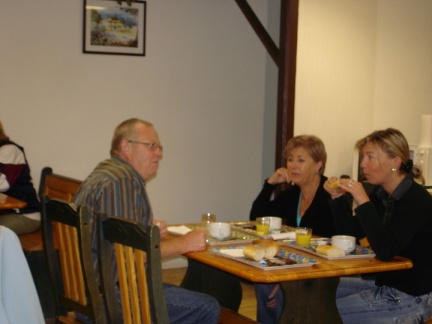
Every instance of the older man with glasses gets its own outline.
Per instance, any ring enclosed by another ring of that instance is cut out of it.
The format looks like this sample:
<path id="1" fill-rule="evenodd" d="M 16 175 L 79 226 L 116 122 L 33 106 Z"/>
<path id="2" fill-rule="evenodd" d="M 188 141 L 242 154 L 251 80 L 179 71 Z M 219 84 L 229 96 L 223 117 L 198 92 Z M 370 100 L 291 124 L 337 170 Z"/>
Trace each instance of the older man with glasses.
<path id="1" fill-rule="evenodd" d="M 115 130 L 111 146 L 111 158 L 100 163 L 92 172 L 83 183 L 76 194 L 74 201 L 77 205 L 87 205 L 92 220 L 93 248 L 96 252 L 96 218 L 101 213 L 111 216 L 123 217 L 146 225 L 155 224 L 159 226 L 161 237 L 161 252 L 162 258 L 170 257 L 193 251 L 205 250 L 206 244 L 206 235 L 204 231 L 197 229 L 183 236 L 172 239 L 164 239 L 167 233 L 167 227 L 164 221 L 154 219 L 145 187 L 147 181 L 156 175 L 160 161 L 163 155 L 163 148 L 160 143 L 158 135 L 151 123 L 138 119 L 130 119 L 121 123 Z M 194 292 L 172 285 L 164 284 L 164 291 L 170 323 L 218 323 L 220 307 L 216 299 L 202 293 Z M 82 315 L 77 316 L 83 321 Z"/>

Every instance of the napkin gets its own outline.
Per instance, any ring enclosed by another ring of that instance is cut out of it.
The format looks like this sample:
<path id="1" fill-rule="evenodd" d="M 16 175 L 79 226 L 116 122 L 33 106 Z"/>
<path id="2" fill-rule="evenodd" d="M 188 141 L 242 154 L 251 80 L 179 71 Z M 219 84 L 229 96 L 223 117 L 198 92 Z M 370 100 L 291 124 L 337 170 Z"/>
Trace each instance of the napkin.
<path id="1" fill-rule="evenodd" d="M 222 249 L 219 251 L 220 253 L 228 255 L 234 257 L 242 257 L 244 256 L 243 251 L 244 250 L 240 248 L 238 249 Z"/>
<path id="2" fill-rule="evenodd" d="M 296 235 L 294 231 L 290 232 L 289 232 L 273 234 L 269 235 L 275 240 L 290 239 L 295 239 L 296 237 Z"/>
<path id="3" fill-rule="evenodd" d="M 182 235 L 184 235 L 191 231 L 192 231 L 192 229 L 184 225 L 179 225 L 181 226 L 168 226 L 168 232 L 175 234 Z"/>

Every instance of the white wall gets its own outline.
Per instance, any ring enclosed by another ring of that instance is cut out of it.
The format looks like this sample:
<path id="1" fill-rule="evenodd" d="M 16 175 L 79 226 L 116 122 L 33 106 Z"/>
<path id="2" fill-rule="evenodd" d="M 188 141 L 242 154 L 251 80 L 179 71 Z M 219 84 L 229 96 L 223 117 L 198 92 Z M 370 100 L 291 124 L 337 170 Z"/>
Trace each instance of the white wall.
<path id="1" fill-rule="evenodd" d="M 247 219 L 251 203 L 261 182 L 261 159 L 265 61 L 267 54 L 234 1 L 192 0 L 168 0 L 148 1 L 146 57 L 82 54 L 82 0 L 0 1 L 0 117 L 10 137 L 25 147 L 36 185 L 42 167 L 49 165 L 56 172 L 83 180 L 99 161 L 108 157 L 111 138 L 115 126 L 124 119 L 135 117 L 146 119 L 154 123 L 165 149 L 164 156 L 157 178 L 149 183 L 148 188 L 155 216 L 166 219 L 170 223 L 193 222 L 199 220 L 201 213 L 210 211 L 216 214 L 219 220 Z M 267 15 L 267 1 L 256 0 L 251 3 L 265 22 Z"/>

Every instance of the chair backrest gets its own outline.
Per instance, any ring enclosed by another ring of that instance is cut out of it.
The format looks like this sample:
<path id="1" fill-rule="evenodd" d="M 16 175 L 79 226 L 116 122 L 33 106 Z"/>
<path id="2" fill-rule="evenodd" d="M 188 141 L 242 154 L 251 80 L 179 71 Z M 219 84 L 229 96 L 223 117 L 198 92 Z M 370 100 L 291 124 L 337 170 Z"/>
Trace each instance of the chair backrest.
<path id="1" fill-rule="evenodd" d="M 105 319 L 102 299 L 97 282 L 96 273 L 93 263 L 93 258 L 91 246 L 91 234 L 88 221 L 88 212 L 85 206 L 77 207 L 73 204 L 57 199 L 50 199 L 44 195 L 42 207 L 42 231 L 44 247 L 51 283 L 53 288 L 56 306 L 56 319 L 64 313 L 64 309 L 76 311 L 87 316 L 95 323 L 104 323 Z M 54 243 L 54 230 L 58 235 L 58 258 Z"/>
<path id="2" fill-rule="evenodd" d="M 75 195 L 82 182 L 78 180 L 57 174 L 53 173 L 53 169 L 49 167 L 45 167 L 41 172 L 41 177 L 38 194 L 41 201 L 44 195 L 45 195 L 51 198 L 57 198 L 71 203 Z"/>
<path id="3" fill-rule="evenodd" d="M 153 323 L 169 323 L 168 314 L 163 290 L 161 264 L 159 227 L 155 226 L 145 226 L 123 218 L 113 217 L 103 220 L 107 217 L 100 216 L 98 224 L 98 243 L 99 275 L 108 323 L 132 323 L 136 324 L 143 323 Z M 122 317 L 120 307 L 116 297 L 117 281 L 121 297 Z M 113 262 L 117 268 L 117 277 L 113 270 Z M 115 261 L 113 255 L 113 249 L 115 253 Z"/>

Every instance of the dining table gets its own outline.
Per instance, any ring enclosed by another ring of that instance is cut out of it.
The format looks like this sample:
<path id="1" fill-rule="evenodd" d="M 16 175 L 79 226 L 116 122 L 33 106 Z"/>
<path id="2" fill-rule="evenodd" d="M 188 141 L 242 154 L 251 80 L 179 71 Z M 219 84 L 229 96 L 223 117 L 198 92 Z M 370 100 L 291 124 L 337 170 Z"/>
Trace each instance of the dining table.
<path id="1" fill-rule="evenodd" d="M 258 283 L 279 283 L 284 297 L 284 304 L 280 323 L 342 323 L 336 304 L 336 291 L 341 276 L 368 275 L 378 272 L 402 270 L 412 268 L 413 264 L 408 258 L 396 257 L 389 261 L 382 261 L 374 257 L 369 256 L 354 258 L 330 259 L 296 249 L 288 244 L 278 243 L 278 248 L 285 253 L 301 254 L 318 262 L 310 266 L 267 270 L 258 268 L 216 252 L 213 246 L 208 245 L 206 250 L 197 252 L 189 252 L 184 255 L 188 260 L 188 267 L 181 287 L 210 294 L 217 298 L 221 305 L 237 312 L 242 298 L 241 287 L 241 281 L 245 281 L 253 284 Z"/>
<path id="2" fill-rule="evenodd" d="M 12 197 L 2 193 L 0 193 L 0 209 L 18 209 L 23 208 L 27 206 L 27 203 L 18 199 Z"/>

